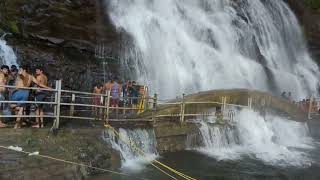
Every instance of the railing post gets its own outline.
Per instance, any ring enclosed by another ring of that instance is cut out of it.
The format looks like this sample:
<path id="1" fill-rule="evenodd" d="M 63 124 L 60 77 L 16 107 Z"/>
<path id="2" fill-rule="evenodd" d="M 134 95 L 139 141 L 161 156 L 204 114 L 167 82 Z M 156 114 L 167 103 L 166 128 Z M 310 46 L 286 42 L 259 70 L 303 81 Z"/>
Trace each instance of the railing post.
<path id="1" fill-rule="evenodd" d="M 56 88 L 55 103 L 55 117 L 56 117 L 55 121 L 53 125 L 53 128 L 57 129 L 59 128 L 60 118 L 60 111 L 61 95 L 61 80 L 57 80 L 56 83 Z"/>
<path id="2" fill-rule="evenodd" d="M 311 116 L 312 106 L 313 102 L 313 98 L 312 95 L 309 102 L 308 113 L 308 119 L 311 120 L 312 119 Z"/>
<path id="3" fill-rule="evenodd" d="M 74 105 L 71 105 L 70 108 L 70 116 L 74 116 L 74 109 L 75 111 Z M 72 94 L 71 99 L 71 103 L 74 104 L 75 102 L 76 97 L 75 94 Z"/>
<path id="4" fill-rule="evenodd" d="M 180 122 L 183 123 L 185 118 L 184 115 L 185 117 L 185 94 L 183 94 L 182 97 L 181 107 L 180 114 Z"/>
<path id="5" fill-rule="evenodd" d="M 144 111 L 143 112 L 147 111 L 148 109 L 149 96 L 148 95 L 148 87 L 146 86 L 144 86 Z"/>
<path id="6" fill-rule="evenodd" d="M 252 97 L 249 97 L 248 100 L 248 105 L 249 109 L 252 109 Z"/>
<path id="7" fill-rule="evenodd" d="M 223 96 L 225 97 L 222 97 L 222 109 L 221 107 L 222 114 L 224 114 L 226 107 L 227 97 Z"/>
<path id="8" fill-rule="evenodd" d="M 105 118 L 105 124 L 108 124 L 109 122 L 109 116 L 110 102 L 110 93 L 109 89 L 106 93 L 107 97 L 105 104 L 106 108 L 106 112 L 104 116 Z"/>
<path id="9" fill-rule="evenodd" d="M 155 92 L 153 100 L 152 115 L 152 119 L 154 124 L 156 124 L 156 119 L 157 105 L 158 96 Z"/>
<path id="10" fill-rule="evenodd" d="M 104 120 L 103 117 L 104 119 L 104 114 L 103 114 L 105 111 L 105 109 L 100 107 L 98 109 L 98 113 L 97 117 L 99 117 L 96 119 L 104 121 L 102 120 Z M 99 107 L 100 106 L 104 106 L 104 99 L 105 99 L 103 94 L 101 94 L 100 99 Z"/>
<path id="11" fill-rule="evenodd" d="M 56 124 L 57 112 L 57 106 L 58 92 L 58 80 L 55 81 L 55 85 L 54 100 L 54 104 L 55 102 L 54 107 L 54 112 L 55 120 L 54 120 L 52 128 L 55 128 Z"/>
<path id="12" fill-rule="evenodd" d="M 123 113 L 124 117 L 126 113 L 126 109 L 127 105 L 126 107 L 127 100 L 128 102 L 127 96 L 123 96 Z"/>

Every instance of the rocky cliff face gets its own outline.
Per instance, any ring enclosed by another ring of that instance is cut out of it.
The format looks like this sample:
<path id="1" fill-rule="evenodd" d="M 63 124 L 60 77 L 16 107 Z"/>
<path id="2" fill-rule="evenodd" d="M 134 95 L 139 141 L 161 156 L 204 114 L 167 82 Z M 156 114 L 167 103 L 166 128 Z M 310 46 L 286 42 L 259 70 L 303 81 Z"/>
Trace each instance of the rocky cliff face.
<path id="1" fill-rule="evenodd" d="M 294 11 L 299 19 L 306 36 L 308 43 L 310 51 L 312 54 L 314 59 L 320 64 L 320 0 L 285 0 Z"/>
<path id="2" fill-rule="evenodd" d="M 95 57 L 95 47 L 103 42 L 105 49 L 104 54 L 111 57 L 117 57 L 119 50 L 119 42 L 120 34 L 116 32 L 105 14 L 104 6 L 102 0 L 71 0 L 67 1 L 55 0 L 42 1 L 38 0 L 0 0 L 0 29 L 7 31 L 12 32 L 13 36 L 7 38 L 9 44 L 16 48 L 19 64 L 29 63 L 33 66 L 40 65 L 44 65 L 47 69 L 50 79 L 62 79 L 66 88 L 81 90 L 89 90 L 94 83 L 103 81 L 104 72 L 102 64 L 103 60 Z M 107 59 L 108 63 L 105 68 L 107 78 L 111 74 L 118 74 L 119 66 L 118 60 Z"/>

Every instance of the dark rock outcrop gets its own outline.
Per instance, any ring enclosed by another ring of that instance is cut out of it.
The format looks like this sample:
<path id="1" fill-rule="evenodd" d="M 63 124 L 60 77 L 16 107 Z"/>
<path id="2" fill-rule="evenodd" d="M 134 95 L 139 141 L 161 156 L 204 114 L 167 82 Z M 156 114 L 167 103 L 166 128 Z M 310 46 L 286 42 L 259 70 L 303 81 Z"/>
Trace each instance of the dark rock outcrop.
<path id="1" fill-rule="evenodd" d="M 102 64 L 103 60 L 95 57 L 95 49 L 97 45 L 103 43 L 105 47 L 105 55 L 112 57 L 118 57 L 120 44 L 120 34 L 116 32 L 113 26 L 105 14 L 105 7 L 102 0 L 72 0 L 68 1 L 52 0 L 45 1 L 33 0 L 0 0 L 0 29 L 7 31 L 12 32 L 13 36 L 7 38 L 8 42 L 16 49 L 20 65 L 27 63 L 34 66 L 39 65 L 45 66 L 50 79 L 62 79 L 66 89 L 67 88 L 79 90 L 90 90 L 93 84 L 97 82 L 102 82 L 104 74 L 106 74 L 107 79 L 112 75 L 117 75 L 119 71 L 119 61 L 112 59 L 105 59 L 108 63 L 105 68 L 105 73 Z"/>
<path id="2" fill-rule="evenodd" d="M 308 46 L 310 51 L 312 54 L 314 59 L 320 64 L 320 1 L 318 0 L 285 0 L 293 10 L 297 16 L 302 26 L 306 36 L 308 42 Z"/>

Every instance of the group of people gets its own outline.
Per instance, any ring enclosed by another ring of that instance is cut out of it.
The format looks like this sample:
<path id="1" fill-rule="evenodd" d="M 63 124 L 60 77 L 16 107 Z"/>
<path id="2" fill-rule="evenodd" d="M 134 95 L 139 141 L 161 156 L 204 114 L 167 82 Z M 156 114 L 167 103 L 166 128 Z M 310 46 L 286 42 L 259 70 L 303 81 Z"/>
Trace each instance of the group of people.
<path id="1" fill-rule="evenodd" d="M 26 101 L 33 101 L 30 98 L 32 93 L 34 93 L 34 101 L 38 102 L 45 101 L 46 97 L 48 93 L 40 88 L 52 89 L 48 85 L 48 79 L 44 72 L 43 67 L 39 66 L 35 68 L 35 72 L 36 76 L 30 75 L 30 67 L 27 65 L 22 66 L 18 69 L 16 65 L 12 65 L 10 69 L 8 65 L 2 65 L 0 72 L 0 101 L 10 100 L 15 103 L 10 104 L 11 112 L 17 116 L 15 123 L 14 128 L 21 128 L 22 125 L 25 124 L 24 119 L 21 117 L 24 115 L 28 115 L 30 112 L 30 104 L 27 104 Z M 36 121 L 32 127 L 36 128 L 40 128 L 44 127 L 43 118 L 44 113 L 42 104 L 36 104 Z M 7 126 L 0 117 L 0 128 L 7 127 Z M 36 87 L 40 89 L 33 91 L 25 88 Z M 1 105 L 1 113 L 3 110 L 6 107 L 4 103 L 0 103 Z"/>
<path id="2" fill-rule="evenodd" d="M 290 101 L 292 101 L 292 93 L 290 92 L 282 92 L 281 97 Z"/>
<path id="3" fill-rule="evenodd" d="M 114 78 L 103 85 L 99 84 L 94 87 L 93 93 L 98 94 L 102 94 L 107 92 L 108 90 L 110 93 L 110 107 L 114 107 L 116 108 L 125 106 L 128 107 L 133 107 L 137 106 L 139 97 L 140 97 L 141 93 L 143 93 L 140 86 L 134 81 L 129 81 L 129 80 L 125 83 L 122 84 Z M 100 96 L 96 95 L 93 99 L 93 104 L 96 105 L 101 105 L 104 103 Z"/>
<path id="4" fill-rule="evenodd" d="M 297 103 L 298 106 L 305 112 L 309 112 L 309 109 L 312 113 L 316 112 L 320 113 L 319 105 L 317 101 L 312 101 L 312 103 L 310 99 L 303 99 L 302 101 L 298 102 Z"/>

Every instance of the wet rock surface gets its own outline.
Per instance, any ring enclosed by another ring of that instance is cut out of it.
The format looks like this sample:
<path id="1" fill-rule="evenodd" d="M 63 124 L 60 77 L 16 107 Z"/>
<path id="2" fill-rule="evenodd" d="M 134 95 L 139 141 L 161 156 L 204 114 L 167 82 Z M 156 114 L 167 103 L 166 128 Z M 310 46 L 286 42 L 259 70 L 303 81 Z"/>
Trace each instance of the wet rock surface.
<path id="1" fill-rule="evenodd" d="M 116 169 L 120 166 L 120 162 L 119 155 L 115 152 L 103 141 L 101 137 L 102 129 L 92 129 L 64 130 L 60 131 L 58 136 L 54 136 L 50 134 L 48 129 L 34 130 L 36 129 L 22 129 L 18 130 L 8 129 L 1 129 L 0 136 L 0 144 L 3 146 L 19 146 L 25 151 L 32 152 L 39 151 L 41 155 L 46 155 L 66 160 L 85 164 L 111 170 Z M 0 149 L 0 179 L 22 179 L 26 180 L 31 179 L 84 179 L 103 173 L 98 171 L 87 168 L 47 159 L 34 156 L 30 156 L 21 153 L 3 149 Z"/>
<path id="2" fill-rule="evenodd" d="M 11 32 L 13 36 L 7 36 L 8 43 L 16 50 L 18 58 L 19 64 L 31 64 L 33 71 L 36 65 L 41 65 L 45 67 L 50 80 L 62 79 L 66 88 L 72 89 L 91 90 L 93 85 L 98 82 L 103 82 L 104 73 L 107 79 L 119 75 L 119 63 L 118 59 L 120 42 L 121 35 L 114 28 L 105 12 L 104 0 L 92 0 L 50 1 L 43 1 L 33 0 L 29 1 L 23 0 L 0 0 L 0 28 L 2 31 Z M 115 57 L 115 59 L 106 59 L 107 65 L 103 68 L 103 60 L 95 57 L 95 49 L 102 41 L 104 45 L 104 53 L 106 56 Z"/>
<path id="3" fill-rule="evenodd" d="M 285 0 L 293 10 L 297 16 L 303 29 L 308 42 L 310 52 L 312 53 L 314 59 L 320 64 L 320 9 L 319 7 L 320 1 L 316 0 Z"/>

